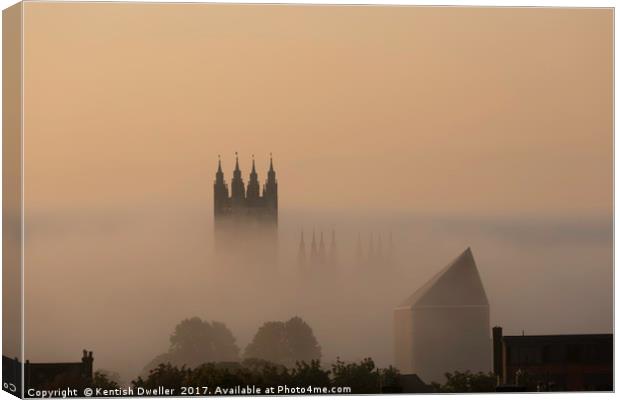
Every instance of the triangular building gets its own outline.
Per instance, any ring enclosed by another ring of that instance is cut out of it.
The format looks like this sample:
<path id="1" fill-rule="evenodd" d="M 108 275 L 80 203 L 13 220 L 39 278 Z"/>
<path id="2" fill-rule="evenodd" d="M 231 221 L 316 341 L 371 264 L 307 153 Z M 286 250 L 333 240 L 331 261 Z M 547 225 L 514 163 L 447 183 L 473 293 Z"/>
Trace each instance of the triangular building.
<path id="1" fill-rule="evenodd" d="M 469 248 L 439 272 L 435 276 L 403 302 L 395 311 L 395 359 L 397 368 L 403 373 L 416 373 L 426 382 L 436 381 L 441 382 L 445 381 L 444 373 L 458 371 L 487 372 L 491 371 L 491 344 L 490 335 L 489 304 L 471 249 Z"/>

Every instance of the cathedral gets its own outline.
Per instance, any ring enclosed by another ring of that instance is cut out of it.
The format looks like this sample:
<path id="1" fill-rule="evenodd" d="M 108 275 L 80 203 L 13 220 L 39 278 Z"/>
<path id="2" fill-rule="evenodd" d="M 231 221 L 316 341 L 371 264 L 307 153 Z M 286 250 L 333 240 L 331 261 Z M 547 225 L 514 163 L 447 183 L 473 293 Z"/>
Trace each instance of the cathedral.
<path id="1" fill-rule="evenodd" d="M 226 256 L 243 255 L 250 257 L 253 263 L 262 263 L 275 264 L 277 257 L 278 190 L 278 185 L 271 155 L 265 183 L 261 187 L 256 169 L 254 157 L 252 157 L 252 166 L 247 185 L 244 183 L 237 153 L 235 153 L 235 165 L 229 187 L 225 180 L 220 160 L 218 158 L 218 167 L 214 184 L 214 211 L 215 245 L 218 255 Z"/>
<path id="2" fill-rule="evenodd" d="M 351 264 L 355 270 L 370 278 L 375 277 L 376 273 L 384 274 L 393 267 L 393 245 L 391 231 L 389 234 L 387 248 L 384 248 L 381 234 L 370 233 L 367 247 L 363 246 L 361 234 L 358 234 L 356 247 L 355 258 L 351 260 L 340 260 L 335 231 L 332 229 L 329 244 L 322 231 L 317 234 L 313 229 L 311 240 L 308 245 L 302 230 L 297 252 L 297 264 L 304 277 L 319 274 L 326 271 L 334 272 L 342 261 L 346 264 Z"/>

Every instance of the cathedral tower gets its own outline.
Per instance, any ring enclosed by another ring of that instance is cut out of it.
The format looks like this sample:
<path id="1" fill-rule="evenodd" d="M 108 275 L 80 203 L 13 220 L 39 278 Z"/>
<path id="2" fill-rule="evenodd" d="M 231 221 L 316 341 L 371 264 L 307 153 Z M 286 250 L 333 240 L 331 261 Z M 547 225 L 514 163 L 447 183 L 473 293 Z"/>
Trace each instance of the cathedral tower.
<path id="1" fill-rule="evenodd" d="M 270 155 L 269 168 L 261 196 L 260 185 L 255 163 L 254 156 L 252 156 L 252 165 L 247 186 L 244 183 L 237 153 L 235 153 L 235 166 L 232 176 L 230 192 L 226 183 L 219 158 L 214 185 L 214 212 L 215 244 L 218 255 L 239 258 L 247 264 L 275 264 L 277 257 L 277 233 L 278 199 L 276 174 L 273 165 L 273 159 Z"/>

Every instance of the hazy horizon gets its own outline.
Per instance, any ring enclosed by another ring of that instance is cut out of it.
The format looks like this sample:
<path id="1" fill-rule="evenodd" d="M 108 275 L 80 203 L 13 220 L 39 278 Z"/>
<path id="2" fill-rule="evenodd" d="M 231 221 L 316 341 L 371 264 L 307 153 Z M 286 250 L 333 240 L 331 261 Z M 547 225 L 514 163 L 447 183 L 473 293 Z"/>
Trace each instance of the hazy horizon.
<path id="1" fill-rule="evenodd" d="M 597 9 L 321 6 L 92 3 L 24 3 L 24 84 L 25 318 L 25 356 L 33 362 L 75 360 L 83 348 L 94 350 L 95 367 L 119 371 L 125 379 L 135 378 L 147 362 L 166 349 L 174 324 L 193 316 L 225 322 L 243 349 L 262 322 L 299 315 L 311 325 L 324 351 L 324 361 L 373 357 L 381 367 L 393 363 L 392 309 L 470 245 L 491 304 L 491 324 L 504 326 L 506 334 L 597 333 L 613 331 L 612 166 L 612 49 L 613 9 Z M 213 183 L 219 153 L 228 183 L 234 163 L 237 151 L 246 184 L 253 153 L 260 182 L 264 182 L 271 152 L 279 184 L 280 270 L 267 291 L 236 271 L 213 278 Z M 295 255 L 301 231 L 330 233 L 336 231 L 342 262 L 340 286 L 322 291 L 305 290 L 295 275 Z M 398 268 L 375 282 L 367 282 L 351 267 L 358 233 L 367 241 L 371 233 L 393 236 Z"/>

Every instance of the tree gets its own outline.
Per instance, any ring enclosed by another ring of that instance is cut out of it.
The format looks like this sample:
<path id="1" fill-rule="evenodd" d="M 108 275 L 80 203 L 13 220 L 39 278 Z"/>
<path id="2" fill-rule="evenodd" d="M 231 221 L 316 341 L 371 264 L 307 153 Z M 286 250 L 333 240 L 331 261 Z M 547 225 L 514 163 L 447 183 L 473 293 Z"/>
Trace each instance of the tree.
<path id="1" fill-rule="evenodd" d="M 310 326 L 299 317 L 294 317 L 285 322 L 277 321 L 267 322 L 259 328 L 251 343 L 245 349 L 245 358 L 256 358 L 282 364 L 288 367 L 294 367 L 297 361 L 304 361 L 309 362 L 313 360 L 320 360 L 321 356 L 321 350 Z"/>
<path id="2" fill-rule="evenodd" d="M 108 389 L 118 389 L 119 387 L 120 378 L 119 374 L 103 370 L 98 370 L 94 372 L 91 386 L 95 388 Z"/>
<path id="3" fill-rule="evenodd" d="M 291 374 L 292 385 L 297 386 L 305 386 L 310 385 L 316 387 L 326 387 L 331 386 L 331 382 L 329 372 L 322 369 L 319 360 L 313 360 L 309 362 L 303 361 L 298 361 L 295 367 L 291 370 Z"/>
<path id="4" fill-rule="evenodd" d="M 295 387 L 322 387 L 345 386 L 351 387 L 352 393 L 363 394 L 381 393 L 382 383 L 394 387 L 398 379 L 398 371 L 392 367 L 380 370 L 376 368 L 372 359 L 366 358 L 360 363 L 345 363 L 339 360 L 333 365 L 331 370 L 324 370 L 318 360 L 297 362 L 292 369 L 268 361 L 256 359 L 247 359 L 240 363 L 236 362 L 205 363 L 194 368 L 179 367 L 168 364 L 162 364 L 150 371 L 145 380 L 140 377 L 132 382 L 134 387 L 155 388 L 162 386 L 167 388 L 194 387 L 215 387 L 230 388 L 238 386 L 255 386 L 263 389 L 284 385 Z"/>
<path id="5" fill-rule="evenodd" d="M 321 349 L 316 339 L 310 326 L 299 317 L 295 316 L 285 323 L 285 329 L 289 347 L 294 361 L 304 361 L 309 362 L 313 360 L 320 360 L 321 356 Z"/>
<path id="6" fill-rule="evenodd" d="M 180 368 L 167 363 L 168 364 L 162 364 L 151 370 L 146 379 L 139 377 L 131 383 L 135 388 L 140 387 L 148 389 L 153 389 L 162 386 L 168 389 L 175 389 L 177 392 L 181 387 L 186 386 L 187 378 L 191 371 L 184 366 Z"/>
<path id="7" fill-rule="evenodd" d="M 197 317 L 184 320 L 176 326 L 174 333 L 170 336 L 170 353 L 174 354 L 178 357 L 186 361 L 187 365 L 195 365 L 211 361 L 237 361 L 239 357 L 239 349 L 236 344 L 236 340 L 228 328 L 222 323 L 204 321 Z"/>
<path id="8" fill-rule="evenodd" d="M 359 363 L 345 363 L 338 358 L 335 364 L 333 364 L 331 370 L 333 386 L 344 386 L 351 387 L 352 393 L 361 394 L 381 393 L 381 376 L 379 370 L 375 368 L 374 361 L 370 358 L 365 358 Z"/>
<path id="9" fill-rule="evenodd" d="M 236 344 L 236 340 L 224 323 L 214 321 L 210 323 L 197 317 L 181 320 L 170 337 L 170 347 L 168 352 L 158 355 L 145 367 L 143 374 L 148 375 L 150 371 L 162 364 L 193 367 L 207 362 L 228 361 L 239 361 L 239 349 Z"/>
<path id="10" fill-rule="evenodd" d="M 464 372 L 454 371 L 454 373 L 446 373 L 446 382 L 443 384 L 439 384 L 433 381 L 432 385 L 440 392 L 447 393 L 460 393 L 493 392 L 496 390 L 497 379 L 493 373 L 482 373 L 484 372 L 473 373 L 468 370 Z"/>

